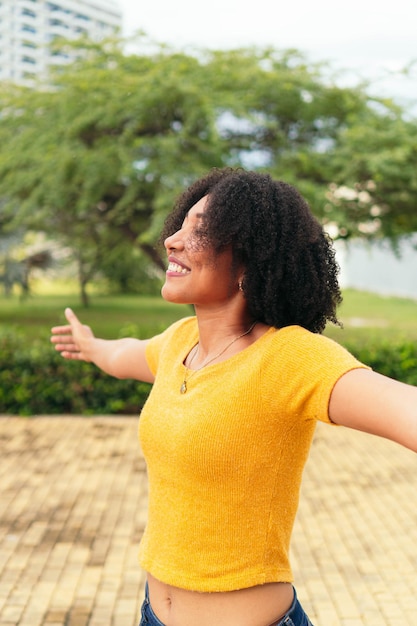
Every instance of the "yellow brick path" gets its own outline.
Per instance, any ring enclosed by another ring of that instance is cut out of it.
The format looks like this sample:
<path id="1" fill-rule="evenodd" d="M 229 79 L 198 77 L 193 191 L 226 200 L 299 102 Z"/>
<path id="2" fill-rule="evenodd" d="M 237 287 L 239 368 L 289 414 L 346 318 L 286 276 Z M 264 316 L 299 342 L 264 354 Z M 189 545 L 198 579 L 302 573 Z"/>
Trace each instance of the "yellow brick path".
<path id="1" fill-rule="evenodd" d="M 145 578 L 137 563 L 137 546 L 145 524 L 147 485 L 144 464 L 136 439 L 137 420 L 129 417 L 78 418 L 74 417 L 44 417 L 31 419 L 0 416 L 0 626 L 134 626 L 138 624 Z M 292 555 L 298 594 L 315 626 L 417 626 L 417 455 L 392 443 L 360 433 L 319 424 L 313 447 L 304 477 L 300 508 L 294 532 Z"/>

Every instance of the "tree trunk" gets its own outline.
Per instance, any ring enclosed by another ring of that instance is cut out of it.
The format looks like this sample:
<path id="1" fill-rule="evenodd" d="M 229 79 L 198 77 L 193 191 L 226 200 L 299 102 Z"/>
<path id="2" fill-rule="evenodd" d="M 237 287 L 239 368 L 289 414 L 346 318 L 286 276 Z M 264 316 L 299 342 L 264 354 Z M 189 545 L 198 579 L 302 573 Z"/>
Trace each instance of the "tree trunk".
<path id="1" fill-rule="evenodd" d="M 88 308 L 89 304 L 89 297 L 87 291 L 88 277 L 84 270 L 83 260 L 79 256 L 78 261 L 78 277 L 80 293 L 80 297 L 83 308 Z"/>
<path id="2" fill-rule="evenodd" d="M 82 305 L 85 309 L 89 307 L 89 297 L 86 289 L 87 283 L 88 282 L 80 282 L 80 296 Z"/>

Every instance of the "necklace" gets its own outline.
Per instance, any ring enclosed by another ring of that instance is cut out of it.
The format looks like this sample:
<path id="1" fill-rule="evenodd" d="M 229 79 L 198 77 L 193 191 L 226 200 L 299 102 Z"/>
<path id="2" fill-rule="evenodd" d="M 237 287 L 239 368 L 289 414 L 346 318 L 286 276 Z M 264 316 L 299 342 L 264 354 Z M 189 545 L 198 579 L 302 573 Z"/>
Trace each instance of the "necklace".
<path id="1" fill-rule="evenodd" d="M 195 357 L 198 352 L 198 342 L 195 347 L 196 349 L 191 358 L 188 367 L 186 365 L 186 370 L 184 378 L 180 388 L 180 393 L 184 395 L 187 391 L 187 383 L 192 376 L 197 372 L 219 357 L 224 353 L 237 341 L 241 338 L 251 333 L 251 332 L 257 323 L 255 320 L 247 330 L 235 338 L 229 343 L 218 353 L 214 356 L 207 360 L 203 362 L 201 366 L 197 369 L 192 371 L 190 375 L 188 375 L 193 361 Z"/>

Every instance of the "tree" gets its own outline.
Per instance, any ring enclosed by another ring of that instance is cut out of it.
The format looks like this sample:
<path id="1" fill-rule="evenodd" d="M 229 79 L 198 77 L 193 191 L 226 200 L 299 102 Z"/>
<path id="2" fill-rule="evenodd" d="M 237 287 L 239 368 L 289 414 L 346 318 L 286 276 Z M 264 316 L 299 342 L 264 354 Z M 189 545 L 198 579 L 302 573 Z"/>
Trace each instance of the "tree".
<path id="1" fill-rule="evenodd" d="M 347 128 L 341 135 L 334 157 L 332 184 L 327 195 L 328 202 L 324 207 L 333 221 L 339 224 L 339 235 L 345 238 L 364 236 L 371 238 L 389 238 L 395 248 L 398 238 L 417 232 L 417 124 L 415 120 L 404 118 L 403 111 L 390 107 L 376 115 L 368 115 L 354 125 Z"/>
<path id="2" fill-rule="evenodd" d="M 56 74 L 54 88 L 31 91 L 14 87 L 4 88 L 1 95 L 0 142 L 0 198 L 14 225 L 24 224 L 50 233 L 74 250 L 83 300 L 87 303 L 87 285 L 105 264 L 110 251 L 124 245 L 137 245 L 158 268 L 165 267 L 156 243 L 165 216 L 178 193 L 190 182 L 213 166 L 225 165 L 258 167 L 297 185 L 323 221 L 336 221 L 339 226 L 355 221 L 349 203 L 332 201 L 332 182 L 335 186 L 374 183 L 380 165 L 375 157 L 371 128 L 383 127 L 393 146 L 403 147 L 404 121 L 398 108 L 370 97 L 365 87 L 343 88 L 336 85 L 322 65 L 309 65 L 299 52 L 268 49 L 246 49 L 231 51 L 196 50 L 190 55 L 143 39 L 134 53 L 125 53 L 122 41 L 62 43 L 79 48 L 79 60 Z M 397 186 L 400 169 L 405 187 L 413 173 L 401 169 L 399 157 L 397 172 L 391 167 L 391 187 Z M 394 201 L 384 216 L 402 220 Z M 401 205 L 402 216 L 412 216 L 410 196 Z M 358 151 L 369 169 L 356 167 Z M 415 225 L 406 217 L 404 229 Z"/>
<path id="3" fill-rule="evenodd" d="M 13 88 L 2 94 L 3 115 L 0 127 L 0 193 L 8 202 L 9 211 L 15 214 L 15 220 L 54 234 L 73 248 L 78 264 L 82 301 L 87 302 L 86 287 L 102 264 L 108 246 L 116 245 L 122 238 L 135 242 L 159 267 L 164 265 L 154 247 L 155 235 L 160 229 L 166 210 L 184 183 L 213 165 L 223 165 L 207 99 L 200 93 L 193 80 L 198 61 L 190 57 L 159 51 L 155 55 L 125 56 L 117 43 L 100 45 L 85 44 L 83 59 L 56 77 L 55 89 L 36 92 Z"/>

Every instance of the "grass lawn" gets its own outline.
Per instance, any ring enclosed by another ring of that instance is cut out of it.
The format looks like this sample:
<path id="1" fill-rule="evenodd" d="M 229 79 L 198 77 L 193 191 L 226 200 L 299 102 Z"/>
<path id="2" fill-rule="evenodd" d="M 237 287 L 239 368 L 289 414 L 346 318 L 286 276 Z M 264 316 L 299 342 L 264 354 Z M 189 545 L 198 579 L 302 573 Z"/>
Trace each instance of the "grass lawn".
<path id="1" fill-rule="evenodd" d="M 169 324 L 183 316 L 192 314 L 192 307 L 173 305 L 165 302 L 159 297 L 145 297 L 118 295 L 114 296 L 104 296 L 96 295 L 91 298 L 91 305 L 87 308 L 83 308 L 77 295 L 33 295 L 21 303 L 17 297 L 5 298 L 0 296 L 0 328 L 12 328 L 20 331 L 30 339 L 36 339 L 48 337 L 52 326 L 66 323 L 64 312 L 65 307 L 71 307 L 83 323 L 90 325 L 97 336 L 108 338 L 131 335 L 138 336 L 147 336 L 161 331 Z"/>
<path id="2" fill-rule="evenodd" d="M 7 298 L 0 296 L 0 329 L 13 327 L 21 332 L 31 340 L 48 338 L 51 326 L 65 323 L 63 312 L 66 306 L 73 308 L 83 322 L 91 326 L 96 335 L 108 338 L 130 335 L 145 337 L 160 331 L 172 322 L 183 316 L 192 314 L 191 307 L 170 304 L 163 301 L 161 297 L 146 297 L 122 295 L 112 296 L 92 294 L 90 307 L 86 309 L 82 308 L 77 294 L 34 294 L 21 303 L 17 295 Z M 341 343 L 346 339 L 366 339 L 383 334 L 386 339 L 404 337 L 417 340 L 417 301 L 400 298 L 388 297 L 347 289 L 344 293 L 344 301 L 339 311 L 339 318 L 345 326 L 342 330 L 330 324 L 325 333 Z"/>
<path id="3" fill-rule="evenodd" d="M 391 339 L 402 338 L 417 340 L 417 301 L 405 298 L 381 296 L 370 293 L 348 289 L 343 292 L 343 302 L 337 315 L 343 324 L 343 330 L 329 324 L 325 333 L 343 344 L 344 338 L 366 340 L 374 337 L 383 335 L 387 340 Z"/>

